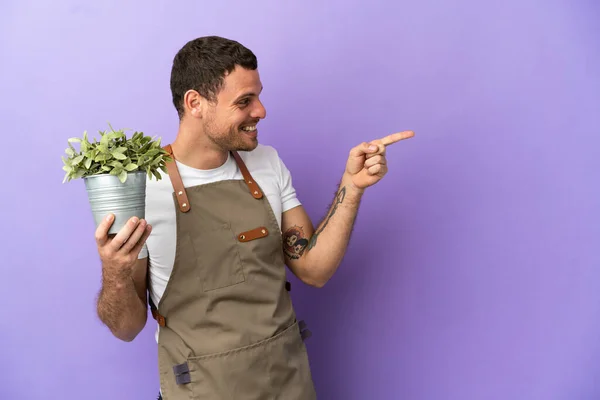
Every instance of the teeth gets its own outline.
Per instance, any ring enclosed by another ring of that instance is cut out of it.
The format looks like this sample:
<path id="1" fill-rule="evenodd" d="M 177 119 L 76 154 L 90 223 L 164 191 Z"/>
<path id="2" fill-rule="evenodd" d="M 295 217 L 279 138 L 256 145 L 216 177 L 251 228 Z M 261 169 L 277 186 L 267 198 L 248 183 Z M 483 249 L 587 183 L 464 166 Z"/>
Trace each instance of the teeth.
<path id="1" fill-rule="evenodd" d="M 256 129 L 256 125 L 252 126 L 247 126 L 242 128 L 242 130 L 247 131 L 249 132 L 257 130 Z"/>

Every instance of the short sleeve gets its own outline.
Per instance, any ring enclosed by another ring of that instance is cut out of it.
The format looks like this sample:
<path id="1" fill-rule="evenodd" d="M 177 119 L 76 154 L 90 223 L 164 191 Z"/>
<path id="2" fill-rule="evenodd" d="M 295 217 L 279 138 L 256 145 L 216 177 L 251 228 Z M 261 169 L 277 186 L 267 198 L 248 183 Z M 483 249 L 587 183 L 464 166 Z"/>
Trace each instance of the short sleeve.
<path id="1" fill-rule="evenodd" d="M 281 192 L 282 213 L 298 206 L 302 204 L 297 197 L 296 191 L 293 185 L 291 173 L 290 172 L 283 161 L 276 152 L 279 178 L 279 185 Z"/>

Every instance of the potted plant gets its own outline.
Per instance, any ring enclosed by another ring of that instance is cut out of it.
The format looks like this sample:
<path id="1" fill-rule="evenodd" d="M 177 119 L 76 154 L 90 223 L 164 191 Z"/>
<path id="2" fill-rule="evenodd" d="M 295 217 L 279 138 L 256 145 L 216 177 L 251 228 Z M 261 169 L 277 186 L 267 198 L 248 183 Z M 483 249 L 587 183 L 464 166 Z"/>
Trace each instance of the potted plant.
<path id="1" fill-rule="evenodd" d="M 100 131 L 100 141 L 95 138 L 91 143 L 85 131 L 82 138 L 68 138 L 68 147 L 65 151 L 67 156 L 62 157 L 65 174 L 63 183 L 80 178 L 84 181 L 96 227 L 107 214 L 112 213 L 116 217 L 108 233 L 115 234 L 122 228 L 129 218 L 136 216 L 141 219 L 145 217 L 146 176 L 160 180 L 161 176 L 159 170 L 166 172 L 166 162 L 172 159 L 160 144 L 160 139 L 150 137 L 136 131 L 131 138 L 127 138 L 123 130 L 116 131 L 109 125 L 111 131 Z M 72 143 L 79 143 L 79 151 L 74 147 Z"/>

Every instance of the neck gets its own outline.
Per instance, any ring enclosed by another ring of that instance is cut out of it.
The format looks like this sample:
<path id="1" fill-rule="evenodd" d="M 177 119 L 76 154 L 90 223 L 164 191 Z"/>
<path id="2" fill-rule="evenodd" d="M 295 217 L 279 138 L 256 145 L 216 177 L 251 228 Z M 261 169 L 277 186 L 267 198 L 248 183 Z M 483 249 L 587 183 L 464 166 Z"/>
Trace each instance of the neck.
<path id="1" fill-rule="evenodd" d="M 205 135 L 201 132 L 193 131 L 182 126 L 180 126 L 177 136 L 171 146 L 176 160 L 188 166 L 193 168 L 206 170 L 211 169 L 218 168 L 226 162 L 228 156 L 228 152 L 220 148 Z"/>

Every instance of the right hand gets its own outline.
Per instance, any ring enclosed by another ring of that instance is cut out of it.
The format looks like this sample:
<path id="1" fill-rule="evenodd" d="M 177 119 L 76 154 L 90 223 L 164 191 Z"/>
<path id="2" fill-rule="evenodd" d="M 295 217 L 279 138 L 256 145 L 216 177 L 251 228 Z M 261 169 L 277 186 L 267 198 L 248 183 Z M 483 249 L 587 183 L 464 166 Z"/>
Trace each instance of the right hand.
<path id="1" fill-rule="evenodd" d="M 114 214 L 109 214 L 103 220 L 96 229 L 95 236 L 98 250 L 102 263 L 104 269 L 123 278 L 131 276 L 131 274 L 138 258 L 138 255 L 151 232 L 151 226 L 143 219 L 139 220 L 136 216 L 129 219 L 122 229 L 113 237 L 108 236 L 108 231 L 114 220 Z"/>

